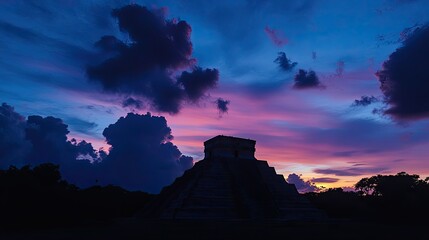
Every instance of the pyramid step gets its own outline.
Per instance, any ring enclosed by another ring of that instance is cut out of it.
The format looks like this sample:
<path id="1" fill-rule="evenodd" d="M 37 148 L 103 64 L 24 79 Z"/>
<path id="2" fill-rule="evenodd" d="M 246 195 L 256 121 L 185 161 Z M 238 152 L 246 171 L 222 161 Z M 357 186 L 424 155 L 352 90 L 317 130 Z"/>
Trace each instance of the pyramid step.
<path id="1" fill-rule="evenodd" d="M 233 208 L 217 207 L 188 207 L 190 208 L 185 208 L 177 209 L 175 216 L 175 218 L 180 219 L 218 219 L 233 218 L 237 218 L 238 216 L 234 209 Z"/>
<path id="2" fill-rule="evenodd" d="M 184 207 L 188 206 L 201 207 L 226 207 L 233 208 L 235 203 L 233 198 L 231 197 L 191 197 L 187 199 L 186 199 L 183 204 Z"/>
<path id="3" fill-rule="evenodd" d="M 232 190 L 228 189 L 218 189 L 216 188 L 212 189 L 209 188 L 205 189 L 195 189 L 191 194 L 190 192 L 190 196 L 199 197 L 214 197 L 231 196 L 232 194 Z"/>

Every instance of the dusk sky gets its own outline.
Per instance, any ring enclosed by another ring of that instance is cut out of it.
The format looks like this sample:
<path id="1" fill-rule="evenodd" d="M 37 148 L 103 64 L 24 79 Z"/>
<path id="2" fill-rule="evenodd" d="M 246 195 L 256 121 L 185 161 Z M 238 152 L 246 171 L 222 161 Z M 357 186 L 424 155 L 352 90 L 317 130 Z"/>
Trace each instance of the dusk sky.
<path id="1" fill-rule="evenodd" d="M 217 134 L 256 139 L 256 158 L 266 160 L 287 178 L 295 175 L 320 187 L 351 187 L 361 178 L 378 174 L 394 174 L 403 171 L 429 176 L 429 18 L 429 2 L 425 0 L 288 0 L 258 1 L 254 0 L 220 1 L 173 0 L 169 1 L 91 0 L 0 0 L 0 94 L 3 105 L 2 116 L 13 111 L 17 123 L 7 125 L 0 118 L 0 130 L 16 135 L 27 134 L 14 142 L 4 135 L 0 141 L 0 165 L 35 163 L 56 159 L 49 153 L 37 151 L 40 135 L 31 135 L 27 129 L 43 131 L 41 126 L 59 126 L 62 136 L 67 135 L 67 144 L 78 147 L 81 140 L 91 143 L 95 151 L 75 151 L 71 161 L 88 157 L 92 162 L 105 161 L 98 181 L 151 192 L 157 191 L 189 167 L 190 156 L 196 161 L 203 159 L 203 142 Z M 93 174 L 85 167 L 60 162 L 69 172 L 63 175 L 77 183 Z M 160 145 L 159 151 L 139 153 L 151 141 Z M 51 134 L 42 135 L 45 147 L 54 149 L 47 139 L 54 139 Z M 139 166 L 154 176 L 140 178 Z M 148 160 L 166 163 L 162 165 L 135 163 Z M 165 159 L 173 159 L 177 165 L 172 169 Z M 3 151 L 19 145 L 13 155 Z M 150 183 L 139 185 L 138 181 L 157 181 L 156 187 Z M 131 177 L 125 182 L 116 171 Z M 163 171 L 168 171 L 168 178 L 162 179 Z M 27 118 L 35 114 L 44 118 Z"/>

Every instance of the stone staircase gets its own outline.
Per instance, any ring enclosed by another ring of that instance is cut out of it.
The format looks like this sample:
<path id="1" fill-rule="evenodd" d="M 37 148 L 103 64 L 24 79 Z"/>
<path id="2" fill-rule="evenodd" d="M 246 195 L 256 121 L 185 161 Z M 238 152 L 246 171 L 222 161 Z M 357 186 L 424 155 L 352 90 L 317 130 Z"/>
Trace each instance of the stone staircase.
<path id="1" fill-rule="evenodd" d="M 242 139 L 220 136 L 220 139 L 210 140 L 206 142 L 209 147 L 206 151 L 206 158 L 196 163 L 192 169 L 188 170 L 171 185 L 164 188 L 152 204 L 142 211 L 140 216 L 148 218 L 173 219 L 271 219 L 296 220 L 319 219 L 323 218 L 323 213 L 315 208 L 304 198 L 298 192 L 293 184 L 288 184 L 282 175 L 278 175 L 273 167 L 270 167 L 266 161 L 261 161 L 251 157 L 254 151 L 254 140 L 242 140 L 246 142 L 241 144 Z M 239 147 L 241 154 L 236 154 L 234 148 L 229 152 L 235 153 L 225 156 L 220 152 L 210 153 L 218 146 L 227 147 L 229 143 Z M 222 138 L 227 138 L 228 141 L 222 142 Z"/>

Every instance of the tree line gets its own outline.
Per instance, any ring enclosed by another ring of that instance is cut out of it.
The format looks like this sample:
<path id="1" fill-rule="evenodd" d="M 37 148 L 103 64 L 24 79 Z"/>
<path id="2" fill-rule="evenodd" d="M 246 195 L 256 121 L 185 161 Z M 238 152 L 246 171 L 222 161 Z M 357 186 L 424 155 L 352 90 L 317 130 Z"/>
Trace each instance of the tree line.
<path id="1" fill-rule="evenodd" d="M 116 218 L 129 217 L 133 216 L 144 204 L 152 199 L 153 195 L 144 192 L 134 191 L 132 192 L 116 186 L 95 186 L 84 189 L 80 189 L 74 185 L 70 184 L 62 179 L 58 165 L 47 163 L 35 167 L 25 166 L 21 168 L 17 168 L 12 166 L 6 170 L 0 170 L 0 229 L 50 228 L 57 227 L 105 224 Z"/>
<path id="2" fill-rule="evenodd" d="M 346 192 L 339 188 L 333 188 L 317 193 L 308 193 L 304 195 L 317 207 L 325 211 L 331 218 L 341 218 L 368 221 L 375 221 L 387 223 L 406 223 L 413 224 L 425 222 L 429 222 L 429 178 L 421 179 L 419 175 L 402 172 L 395 175 L 378 175 L 367 178 L 363 178 L 355 184 L 356 192 Z"/>
<path id="3" fill-rule="evenodd" d="M 95 186 L 85 189 L 81 189 L 63 180 L 60 173 L 58 165 L 47 163 L 35 167 L 25 166 L 21 168 L 11 167 L 6 170 L 0 170 L 0 230 L 5 229 L 44 228 L 79 226 L 93 226 L 99 224 L 112 223 L 114 219 L 132 217 L 150 201 L 154 199 L 154 195 L 138 191 L 129 191 L 116 186 Z M 306 193 L 305 195 L 315 206 L 324 211 L 332 219 L 348 219 L 360 221 L 370 221 L 388 223 L 407 223 L 411 224 L 428 222 L 429 210 L 429 178 L 421 179 L 418 175 L 402 172 L 395 175 L 378 175 L 362 179 L 355 184 L 356 192 L 346 192 L 339 188 L 328 189 L 321 192 Z"/>

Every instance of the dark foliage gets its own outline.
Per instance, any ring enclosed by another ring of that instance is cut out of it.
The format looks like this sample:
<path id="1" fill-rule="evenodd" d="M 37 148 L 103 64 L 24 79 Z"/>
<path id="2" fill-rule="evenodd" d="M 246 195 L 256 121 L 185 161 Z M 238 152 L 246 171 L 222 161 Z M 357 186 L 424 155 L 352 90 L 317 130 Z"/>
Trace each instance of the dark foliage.
<path id="1" fill-rule="evenodd" d="M 354 192 L 345 192 L 340 188 L 335 188 L 329 189 L 319 193 L 313 192 L 306 193 L 305 196 L 317 207 L 324 210 L 328 215 L 329 217 L 336 218 L 363 218 L 366 216 L 368 209 L 365 202 L 359 195 Z"/>
<path id="2" fill-rule="evenodd" d="M 386 223 L 407 223 L 411 224 L 424 222 L 428 222 L 427 216 L 429 213 L 429 184 L 428 179 L 422 181 L 417 174 L 412 175 L 402 172 L 395 175 L 379 175 L 368 178 L 363 178 L 355 185 L 357 192 L 345 192 L 341 189 L 329 189 L 323 192 L 306 194 L 310 201 L 320 208 L 326 211 L 329 216 L 339 218 L 345 218 L 372 221 L 380 221 Z"/>
<path id="3" fill-rule="evenodd" d="M 47 163 L 33 168 L 26 166 L 21 168 L 11 167 L 7 170 L 0 170 L 0 229 L 16 229 L 66 227 L 81 225 L 104 223 L 111 221 L 111 219 L 123 217 L 131 217 L 134 213 L 145 205 L 145 203 L 151 199 L 151 195 L 143 192 L 129 192 L 119 187 L 111 186 L 102 187 L 96 186 L 82 190 L 62 180 L 58 165 Z"/>

